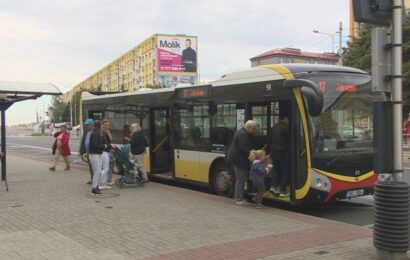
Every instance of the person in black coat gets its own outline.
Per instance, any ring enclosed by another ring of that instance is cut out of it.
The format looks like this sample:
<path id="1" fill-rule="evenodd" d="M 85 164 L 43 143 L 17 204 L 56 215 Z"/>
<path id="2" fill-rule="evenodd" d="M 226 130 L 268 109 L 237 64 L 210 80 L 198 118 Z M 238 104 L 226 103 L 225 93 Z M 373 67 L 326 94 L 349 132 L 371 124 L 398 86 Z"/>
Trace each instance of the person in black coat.
<path id="1" fill-rule="evenodd" d="M 196 72 L 197 68 L 196 62 L 197 58 L 196 57 L 196 52 L 195 50 L 191 48 L 191 41 L 190 39 L 186 39 L 185 43 L 186 49 L 185 48 L 182 52 L 182 64 L 184 67 L 184 71 L 187 72 Z"/>
<path id="2" fill-rule="evenodd" d="M 248 159 L 250 152 L 253 148 L 251 137 L 252 133 L 256 130 L 256 124 L 253 120 L 248 120 L 243 127 L 236 132 L 233 138 L 226 157 L 226 161 L 233 166 L 236 180 L 235 187 L 235 192 L 234 196 L 237 205 L 240 205 L 248 203 L 244 199 L 244 184 L 248 179 L 248 175 L 250 167 L 250 164 Z"/>
<path id="3" fill-rule="evenodd" d="M 85 120 L 84 125 L 84 129 L 83 134 L 80 145 L 80 151 L 79 151 L 81 158 L 84 158 L 84 155 L 87 155 L 87 159 L 89 156 L 89 147 L 90 139 L 93 128 L 93 119 L 89 118 Z M 93 174 L 92 168 L 91 165 L 90 161 L 88 158 L 87 163 L 89 167 L 90 177 L 90 181 L 86 183 L 88 184 L 92 184 Z"/>
<path id="4" fill-rule="evenodd" d="M 287 189 L 289 171 L 290 159 L 290 149 L 289 126 L 289 122 L 287 114 L 281 114 L 278 123 L 273 126 L 268 136 L 267 145 L 268 151 L 273 162 L 274 168 L 272 173 L 271 186 L 270 191 L 276 195 L 283 197 L 289 196 Z M 279 191 L 278 186 L 281 186 Z"/>
<path id="5" fill-rule="evenodd" d="M 149 182 L 148 178 L 147 173 L 144 166 L 144 162 L 143 158 L 146 151 L 146 147 L 148 147 L 148 143 L 142 132 L 142 130 L 139 124 L 135 123 L 131 125 L 131 132 L 132 132 L 130 140 L 131 150 L 131 156 L 135 163 L 135 167 L 142 173 L 143 182 Z"/>
<path id="6" fill-rule="evenodd" d="M 102 164 L 101 157 L 104 150 L 112 146 L 106 143 L 101 131 L 101 121 L 97 119 L 94 123 L 94 129 L 91 134 L 89 148 L 89 159 L 92 166 L 93 172 L 92 189 L 92 193 L 97 194 L 101 193 L 97 183 L 99 183 L 102 171 Z"/>

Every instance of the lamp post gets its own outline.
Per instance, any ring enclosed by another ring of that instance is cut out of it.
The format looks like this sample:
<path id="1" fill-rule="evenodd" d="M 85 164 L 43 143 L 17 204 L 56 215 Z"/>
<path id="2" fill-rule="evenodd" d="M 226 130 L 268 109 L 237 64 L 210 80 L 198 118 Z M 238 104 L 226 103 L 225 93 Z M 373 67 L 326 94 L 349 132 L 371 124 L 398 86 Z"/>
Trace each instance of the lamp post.
<path id="1" fill-rule="evenodd" d="M 313 33 L 327 35 L 331 37 L 332 39 L 332 53 L 334 53 L 334 34 L 327 33 L 321 32 L 317 30 L 313 30 Z"/>

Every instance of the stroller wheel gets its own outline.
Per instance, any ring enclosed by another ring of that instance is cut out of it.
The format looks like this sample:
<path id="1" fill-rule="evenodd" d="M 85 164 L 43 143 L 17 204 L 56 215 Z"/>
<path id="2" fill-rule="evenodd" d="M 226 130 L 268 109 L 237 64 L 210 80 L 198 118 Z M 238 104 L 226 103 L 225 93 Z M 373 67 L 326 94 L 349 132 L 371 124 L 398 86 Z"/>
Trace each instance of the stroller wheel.
<path id="1" fill-rule="evenodd" d="M 115 182 L 115 184 L 121 188 L 122 186 L 123 188 L 123 181 L 121 179 L 117 179 Z"/>

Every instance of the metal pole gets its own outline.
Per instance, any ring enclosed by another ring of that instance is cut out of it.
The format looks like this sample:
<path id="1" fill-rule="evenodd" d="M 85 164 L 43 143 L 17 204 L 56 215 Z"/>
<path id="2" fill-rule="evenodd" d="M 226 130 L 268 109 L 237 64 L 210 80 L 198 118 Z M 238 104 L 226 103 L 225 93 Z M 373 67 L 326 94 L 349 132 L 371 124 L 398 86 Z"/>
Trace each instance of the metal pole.
<path id="1" fill-rule="evenodd" d="M 338 53 L 339 57 L 339 65 L 343 65 L 342 54 L 343 50 L 342 49 L 342 33 L 343 29 L 342 27 L 342 23 L 340 20 L 339 27 L 339 49 Z"/>
<path id="2" fill-rule="evenodd" d="M 394 168 L 393 177 L 395 181 L 403 181 L 403 163 L 402 140 L 402 45 L 402 0 L 393 0 L 393 8 L 392 31 L 392 92 L 391 99 L 394 105 L 393 106 L 393 164 Z"/>
<path id="3" fill-rule="evenodd" d="M 72 98 L 70 101 L 70 122 L 72 127 L 73 123 L 73 115 L 72 112 L 73 114 L 72 107 Z"/>
<path id="4" fill-rule="evenodd" d="M 77 114 L 76 107 L 76 101 L 73 95 L 74 110 L 74 124 L 72 124 L 72 126 L 77 125 L 76 123 L 77 119 L 77 115 L 75 114 Z"/>
<path id="5" fill-rule="evenodd" d="M 1 151 L 3 154 L 3 156 L 1 158 L 1 180 L 4 181 L 5 181 L 7 191 L 9 190 L 8 187 L 6 176 L 6 126 L 5 115 L 6 109 L 4 106 L 1 110 Z"/>

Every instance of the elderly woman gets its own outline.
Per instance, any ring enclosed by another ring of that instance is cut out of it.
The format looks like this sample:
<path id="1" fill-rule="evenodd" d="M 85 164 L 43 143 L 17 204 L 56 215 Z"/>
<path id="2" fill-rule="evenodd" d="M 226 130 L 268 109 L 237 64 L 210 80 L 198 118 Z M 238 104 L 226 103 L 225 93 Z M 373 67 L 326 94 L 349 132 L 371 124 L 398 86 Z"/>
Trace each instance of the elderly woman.
<path id="1" fill-rule="evenodd" d="M 248 120 L 243 127 L 236 132 L 233 138 L 226 157 L 226 161 L 233 166 L 236 181 L 235 186 L 235 193 L 234 195 L 237 205 L 243 205 L 248 203 L 244 198 L 244 184 L 248 179 L 248 175 L 250 168 L 250 164 L 248 158 L 251 151 L 253 147 L 251 139 L 251 135 L 256 129 L 256 124 L 253 120 Z"/>
<path id="2" fill-rule="evenodd" d="M 69 146 L 69 138 L 70 138 L 69 134 L 66 130 L 66 125 L 61 125 L 58 132 L 56 132 L 53 136 L 56 138 L 55 143 L 55 151 L 53 147 L 53 154 L 55 155 L 55 159 L 53 165 L 49 169 L 50 171 L 55 172 L 60 156 L 62 156 L 63 157 L 66 164 L 66 166 L 64 170 L 70 170 L 70 165 L 68 157 L 71 154 Z"/>
<path id="3" fill-rule="evenodd" d="M 131 126 L 131 136 L 130 140 L 131 150 L 131 157 L 136 160 L 135 161 L 135 165 L 138 171 L 139 170 L 142 174 L 143 182 L 147 182 L 149 181 L 147 175 L 147 173 L 144 167 L 144 164 L 143 157 L 146 151 L 146 147 L 148 146 L 148 143 L 146 139 L 142 133 L 140 125 L 137 123 L 133 123 Z"/>

